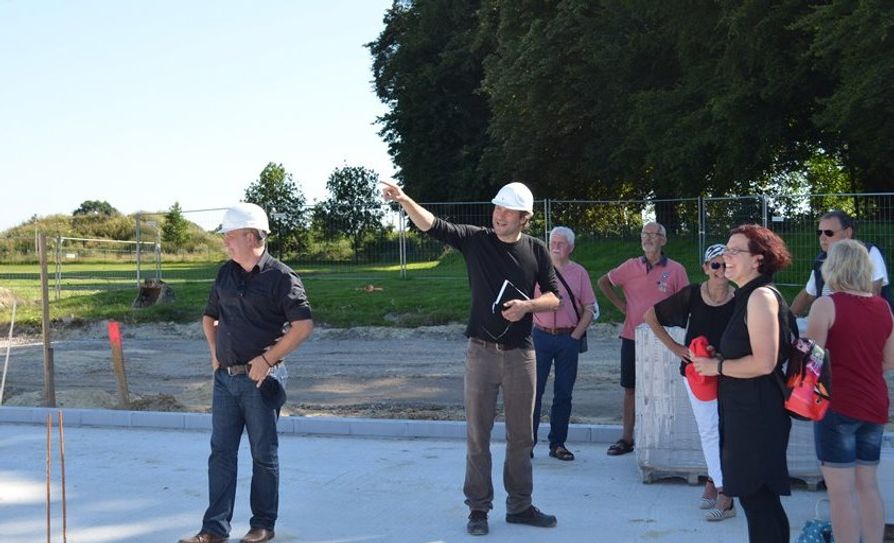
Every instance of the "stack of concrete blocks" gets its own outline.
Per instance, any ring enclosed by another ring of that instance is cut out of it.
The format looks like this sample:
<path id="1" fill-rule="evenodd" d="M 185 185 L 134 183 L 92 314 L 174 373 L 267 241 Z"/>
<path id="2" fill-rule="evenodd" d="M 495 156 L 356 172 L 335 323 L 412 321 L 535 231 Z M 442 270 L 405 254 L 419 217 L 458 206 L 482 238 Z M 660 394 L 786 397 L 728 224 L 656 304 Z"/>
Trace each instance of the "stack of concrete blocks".
<path id="1" fill-rule="evenodd" d="M 647 325 L 642 325 L 636 329 L 636 410 L 635 453 L 643 482 L 649 483 L 662 478 L 679 477 L 686 479 L 690 484 L 696 484 L 700 476 L 708 476 L 697 427 L 679 368 L 679 359 L 662 344 Z M 814 450 L 812 423 L 793 420 L 787 457 L 791 477 L 805 481 L 813 490 L 822 478 Z M 673 327 L 666 330 L 677 341 L 682 343 L 685 337 L 685 329 Z"/>

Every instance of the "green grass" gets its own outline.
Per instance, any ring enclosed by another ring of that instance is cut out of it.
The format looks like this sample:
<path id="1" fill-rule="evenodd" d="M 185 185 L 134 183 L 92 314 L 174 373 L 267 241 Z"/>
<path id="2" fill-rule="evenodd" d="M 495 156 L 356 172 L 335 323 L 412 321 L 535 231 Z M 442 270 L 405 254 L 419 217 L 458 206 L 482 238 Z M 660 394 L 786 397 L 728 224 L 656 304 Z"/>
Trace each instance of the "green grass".
<path id="1" fill-rule="evenodd" d="M 465 322 L 468 316 L 470 297 L 464 262 L 458 253 L 449 253 L 440 260 L 408 264 L 407 278 L 401 278 L 399 265 L 393 264 L 352 266 L 340 265 L 305 265 L 292 263 L 295 270 L 302 276 L 317 322 L 331 326 L 415 326 Z M 84 290 L 62 290 L 58 301 L 53 290 L 54 268 L 50 267 L 50 311 L 52 320 L 89 321 L 111 319 L 134 323 L 166 321 L 183 322 L 200 320 L 212 281 L 220 263 L 176 262 L 163 264 L 162 275 L 175 291 L 176 302 L 143 309 L 132 309 L 131 305 L 137 293 L 132 263 L 88 263 L 66 264 L 64 270 L 65 283 Z M 17 310 L 17 326 L 37 328 L 41 320 L 39 268 L 35 265 L 0 265 L 0 286 L 8 288 L 25 301 Z M 626 241 L 580 244 L 573 257 L 588 269 L 595 289 L 598 278 L 627 258 L 641 254 L 638 238 Z M 693 243 L 684 239 L 668 243 L 667 254 L 685 264 L 692 282 L 704 280 Z M 623 316 L 597 291 L 602 315 L 599 322 L 621 322 Z M 791 300 L 799 287 L 782 287 L 783 293 Z M 0 322 L 9 322 L 9 312 L 0 309 Z M 144 275 L 154 276 L 154 268 L 144 268 Z"/>

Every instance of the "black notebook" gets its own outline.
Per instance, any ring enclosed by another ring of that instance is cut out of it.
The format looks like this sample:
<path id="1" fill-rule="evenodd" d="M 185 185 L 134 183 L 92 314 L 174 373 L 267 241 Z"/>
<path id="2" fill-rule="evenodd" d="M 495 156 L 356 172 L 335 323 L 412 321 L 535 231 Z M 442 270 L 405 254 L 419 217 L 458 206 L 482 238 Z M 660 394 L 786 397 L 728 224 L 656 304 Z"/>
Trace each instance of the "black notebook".
<path id="1" fill-rule="evenodd" d="M 502 316 L 502 311 L 506 302 L 513 300 L 526 300 L 530 299 L 528 296 L 508 280 L 504 280 L 500 290 L 492 304 L 492 314 L 486 319 L 485 326 L 485 331 L 492 341 L 497 342 L 508 330 L 512 323 Z"/>

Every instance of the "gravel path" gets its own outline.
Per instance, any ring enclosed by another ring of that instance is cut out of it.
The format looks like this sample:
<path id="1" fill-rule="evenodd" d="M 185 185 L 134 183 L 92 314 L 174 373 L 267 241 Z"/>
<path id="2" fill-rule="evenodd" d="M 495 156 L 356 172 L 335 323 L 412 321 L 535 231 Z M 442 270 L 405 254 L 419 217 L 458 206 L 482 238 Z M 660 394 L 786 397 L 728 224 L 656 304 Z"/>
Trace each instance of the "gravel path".
<path id="1" fill-rule="evenodd" d="M 287 414 L 461 420 L 464 358 L 466 343 L 460 324 L 410 329 L 369 327 L 345 329 L 320 329 L 288 359 L 289 372 Z M 131 409 L 209 411 L 211 395 L 210 360 L 200 325 L 153 324 L 122 326 L 127 377 L 132 401 Z M 58 330 L 53 333 L 57 404 L 69 407 L 115 407 L 117 397 L 110 350 L 103 322 L 87 326 Z M 589 333 L 590 350 L 582 355 L 575 392 L 572 422 L 619 422 L 621 394 L 618 382 L 618 351 L 617 326 L 596 324 Z M 3 404 L 12 405 L 41 405 L 43 381 L 42 348 L 39 337 L 18 337 L 13 344 Z M 551 401 L 550 384 L 544 400 Z"/>

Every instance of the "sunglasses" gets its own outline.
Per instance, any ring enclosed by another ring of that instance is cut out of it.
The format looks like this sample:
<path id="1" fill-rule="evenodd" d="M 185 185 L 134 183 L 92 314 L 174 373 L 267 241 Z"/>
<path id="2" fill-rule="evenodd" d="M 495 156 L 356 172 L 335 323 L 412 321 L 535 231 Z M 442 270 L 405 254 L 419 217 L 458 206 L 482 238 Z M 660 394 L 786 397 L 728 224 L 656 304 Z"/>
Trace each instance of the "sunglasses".
<path id="1" fill-rule="evenodd" d="M 715 270 L 726 267 L 725 263 L 719 262 L 711 262 L 710 264 L 710 268 L 714 270 Z"/>
<path id="2" fill-rule="evenodd" d="M 841 231 L 835 231 L 827 229 L 823 230 L 819 229 L 815 231 L 818 237 L 819 236 L 825 235 L 827 237 L 833 237 L 836 233 Z"/>

